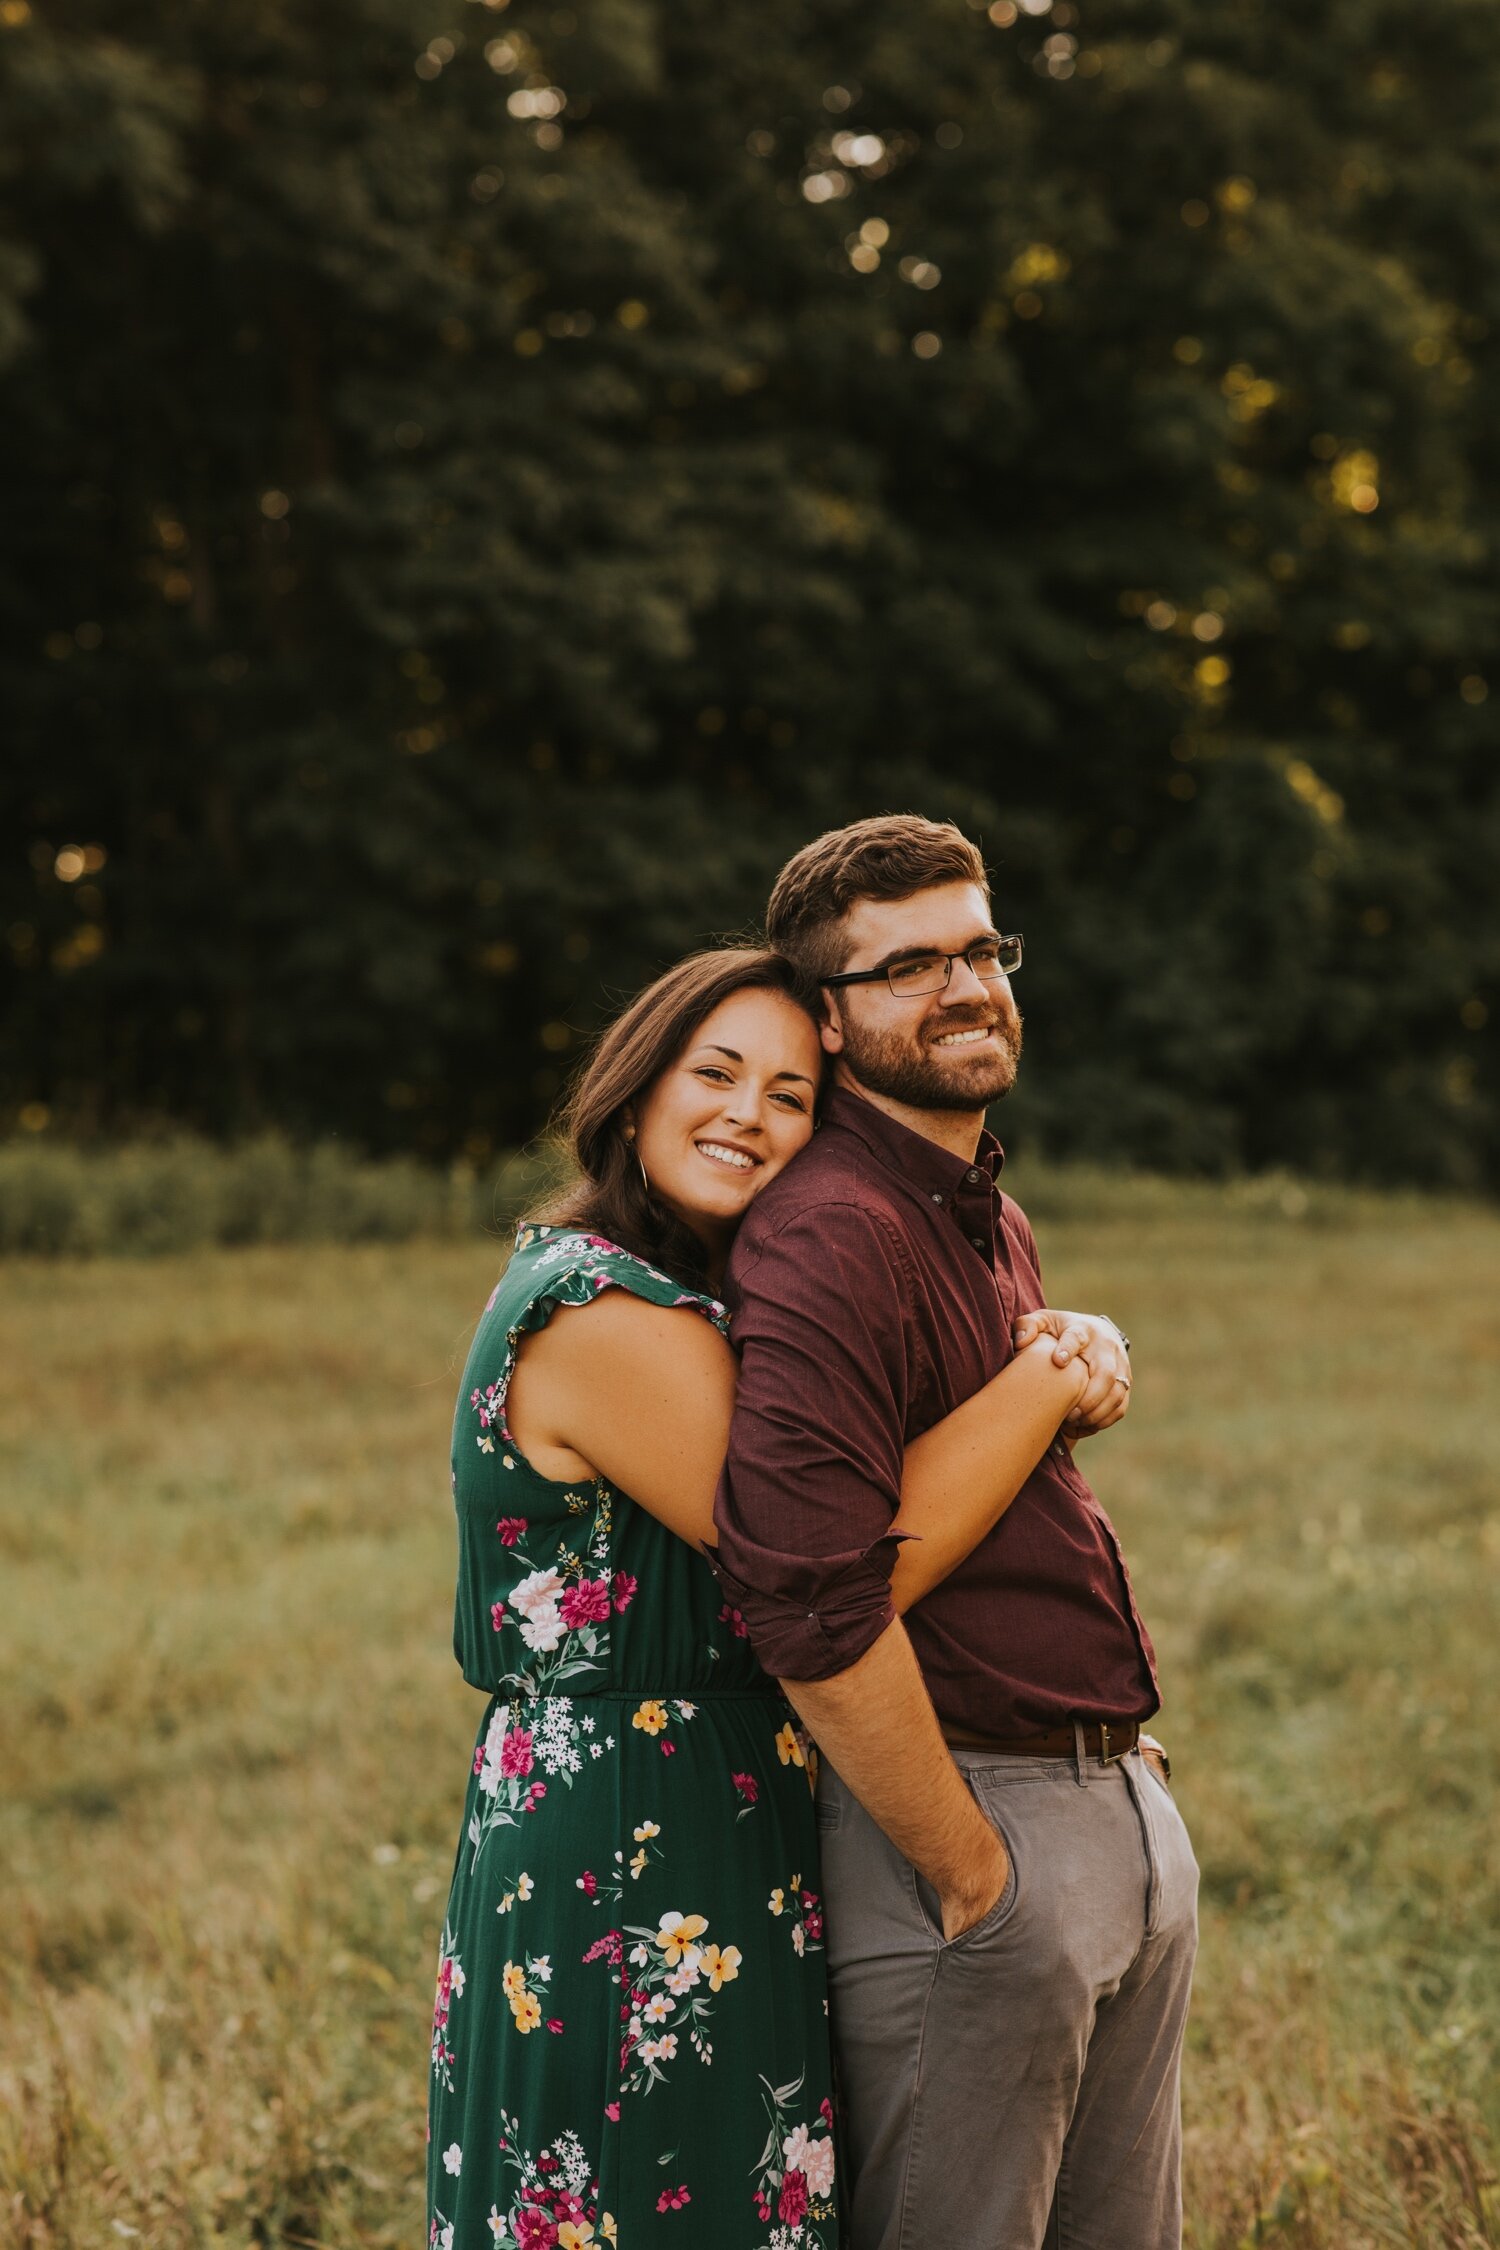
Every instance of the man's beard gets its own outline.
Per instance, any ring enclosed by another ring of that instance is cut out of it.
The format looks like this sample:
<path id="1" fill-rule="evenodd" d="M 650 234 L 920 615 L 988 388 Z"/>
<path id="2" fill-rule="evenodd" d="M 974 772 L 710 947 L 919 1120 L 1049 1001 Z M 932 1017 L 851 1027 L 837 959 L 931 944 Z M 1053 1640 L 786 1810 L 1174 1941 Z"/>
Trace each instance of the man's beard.
<path id="1" fill-rule="evenodd" d="M 916 1110 L 977 1111 L 1007 1094 L 1014 1082 L 1022 1048 L 1022 1020 L 1012 1004 L 1008 1014 L 992 1010 L 966 1014 L 955 1020 L 955 1011 L 946 1011 L 934 1034 L 984 1027 L 994 1030 L 999 1052 L 984 1054 L 982 1069 L 972 1050 L 923 1048 L 914 1052 L 909 1034 L 872 1031 L 851 1021 L 849 1011 L 844 1012 L 842 1059 L 856 1081 L 869 1091 Z"/>

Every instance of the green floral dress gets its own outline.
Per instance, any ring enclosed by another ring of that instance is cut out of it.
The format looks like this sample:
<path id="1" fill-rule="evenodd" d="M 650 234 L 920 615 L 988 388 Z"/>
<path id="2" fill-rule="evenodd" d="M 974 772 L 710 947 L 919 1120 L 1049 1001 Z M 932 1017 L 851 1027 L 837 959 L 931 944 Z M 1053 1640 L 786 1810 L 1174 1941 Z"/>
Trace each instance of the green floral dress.
<path id="1" fill-rule="evenodd" d="M 428 2166 L 429 2250 L 645 2250 L 656 2244 L 716 2250 L 833 2250 L 839 2239 L 825 1979 L 809 1749 L 702 1557 L 607 1482 L 565 1484 L 537 1475 L 509 1437 L 504 1403 L 520 1339 L 561 1305 L 581 1307 L 614 1286 L 662 1306 L 692 1306 L 724 1328 L 724 1309 L 597 1236 L 525 1225 L 476 1334 L 461 1387 L 452 1447 L 460 1552 L 454 1647 L 466 1680 L 491 1696 L 479 1728 L 441 1950 L 432 2036 Z"/>

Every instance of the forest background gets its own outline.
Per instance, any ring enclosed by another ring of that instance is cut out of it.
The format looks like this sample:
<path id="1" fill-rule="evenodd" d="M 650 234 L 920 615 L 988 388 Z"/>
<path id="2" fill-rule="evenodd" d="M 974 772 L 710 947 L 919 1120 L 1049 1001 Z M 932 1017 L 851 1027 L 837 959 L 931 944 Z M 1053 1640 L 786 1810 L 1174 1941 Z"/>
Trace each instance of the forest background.
<path id="1" fill-rule="evenodd" d="M 1045 1151 L 1212 1172 L 1249 1166 L 1492 1190 L 1496 1180 L 1497 778 L 1500 264 L 1500 13 L 1474 0 L 1326 0 L 1291 11 L 1254 0 L 779 0 L 749 10 L 713 0 L 330 0 L 310 11 L 259 0 L 0 0 L 0 701 L 5 713 L 0 909 L 0 1125 L 86 1141 L 185 1126 L 230 1139 L 266 1129 L 480 1165 L 533 1134 L 600 1012 L 688 945 L 750 925 L 787 850 L 849 816 L 907 806 L 959 819 L 990 855 L 1002 926 L 1027 932 L 1031 1053 L 1011 1131 Z"/>

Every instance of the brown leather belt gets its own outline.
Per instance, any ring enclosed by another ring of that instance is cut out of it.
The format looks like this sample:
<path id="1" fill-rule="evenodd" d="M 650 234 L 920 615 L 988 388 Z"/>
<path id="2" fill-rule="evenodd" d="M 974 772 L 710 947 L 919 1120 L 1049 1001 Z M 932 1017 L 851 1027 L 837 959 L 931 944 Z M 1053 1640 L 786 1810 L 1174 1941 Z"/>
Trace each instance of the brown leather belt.
<path id="1" fill-rule="evenodd" d="M 1075 1729 L 1067 1724 L 1042 1733 L 1018 1737 L 992 1737 L 957 1729 L 944 1729 L 945 1739 L 955 1747 L 977 1749 L 1010 1756 L 1032 1756 L 1053 1759 L 1074 1757 L 1076 1748 Z M 1084 1752 L 1104 1763 L 1115 1762 L 1136 1748 L 1142 1730 L 1138 1721 L 1090 1722 L 1081 1725 Z"/>

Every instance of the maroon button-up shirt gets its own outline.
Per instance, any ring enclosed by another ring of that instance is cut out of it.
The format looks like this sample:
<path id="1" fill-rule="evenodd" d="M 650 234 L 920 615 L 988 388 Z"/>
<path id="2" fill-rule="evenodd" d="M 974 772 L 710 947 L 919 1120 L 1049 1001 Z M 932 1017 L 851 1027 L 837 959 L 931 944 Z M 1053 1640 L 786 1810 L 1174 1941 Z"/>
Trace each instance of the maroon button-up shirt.
<path id="1" fill-rule="evenodd" d="M 717 1497 L 717 1571 L 769 1672 L 807 1682 L 843 1671 L 872 1645 L 894 1616 L 889 1588 L 904 1446 L 987 1383 L 1011 1359 L 1013 1319 L 1045 1303 L 1034 1236 L 1022 1211 L 997 1188 L 1001 1149 L 988 1133 L 970 1166 L 846 1090 L 829 1097 L 818 1136 L 751 1206 L 731 1253 L 726 1292 L 742 1368 L 728 1457 Z M 994 1737 L 1046 1730 L 1070 1718 L 1146 1719 L 1159 1707 L 1153 1654 L 1113 1527 L 1063 1446 L 1053 1445 L 998 1523 L 905 1620 L 940 1721 Z"/>

